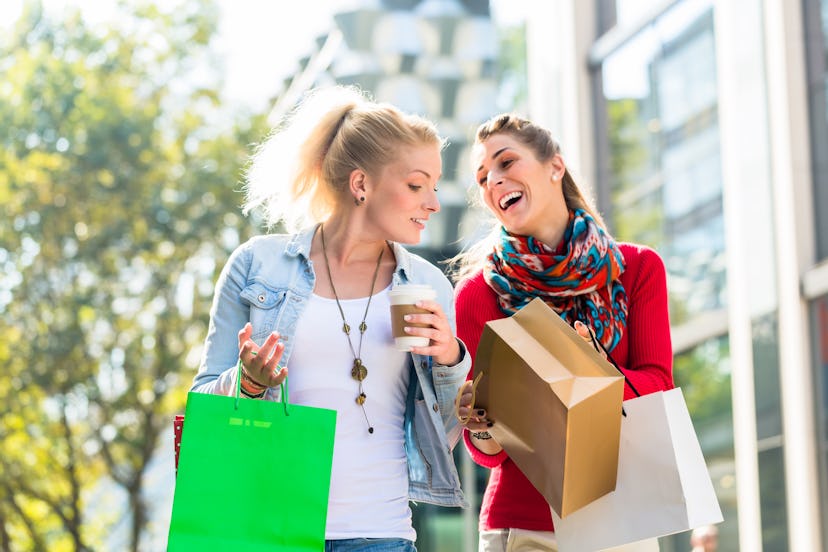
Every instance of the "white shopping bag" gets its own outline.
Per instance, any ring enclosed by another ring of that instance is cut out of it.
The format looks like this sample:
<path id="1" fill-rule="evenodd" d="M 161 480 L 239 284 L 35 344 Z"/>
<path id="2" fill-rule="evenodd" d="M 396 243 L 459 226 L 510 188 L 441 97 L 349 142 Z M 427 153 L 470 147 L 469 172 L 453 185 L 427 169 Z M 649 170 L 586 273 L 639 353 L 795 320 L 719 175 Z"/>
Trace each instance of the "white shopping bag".
<path id="1" fill-rule="evenodd" d="M 591 552 L 650 538 L 667 535 L 722 521 L 721 510 L 681 390 L 677 388 L 624 401 L 626 416 L 622 419 L 616 489 L 561 519 L 551 510 L 558 545 L 561 552 Z"/>

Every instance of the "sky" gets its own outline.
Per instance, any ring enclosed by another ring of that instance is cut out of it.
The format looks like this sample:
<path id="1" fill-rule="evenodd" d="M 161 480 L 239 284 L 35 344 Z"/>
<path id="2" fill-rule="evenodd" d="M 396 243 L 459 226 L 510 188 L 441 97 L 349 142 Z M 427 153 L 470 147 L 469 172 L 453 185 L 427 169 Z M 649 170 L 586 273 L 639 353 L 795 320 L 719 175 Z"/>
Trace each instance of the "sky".
<path id="1" fill-rule="evenodd" d="M 282 81 L 296 70 L 298 59 L 314 51 L 316 37 L 330 28 L 332 13 L 366 2 L 358 0 L 313 0 L 304 2 L 310 11 L 307 15 L 297 15 L 298 5 L 286 10 L 284 1 L 266 0 L 218 0 L 222 12 L 216 46 L 224 58 L 225 68 L 225 97 L 258 112 L 279 89 Z M 115 0 L 42 0 L 47 9 L 58 13 L 68 6 L 81 6 L 85 15 L 93 20 L 106 20 Z M 532 0 L 490 0 L 493 17 L 499 25 L 512 25 L 520 23 L 528 12 Z M 0 32 L 19 17 L 26 0 L 0 0 Z M 268 69 L 267 74 L 261 74 L 265 62 Z"/>

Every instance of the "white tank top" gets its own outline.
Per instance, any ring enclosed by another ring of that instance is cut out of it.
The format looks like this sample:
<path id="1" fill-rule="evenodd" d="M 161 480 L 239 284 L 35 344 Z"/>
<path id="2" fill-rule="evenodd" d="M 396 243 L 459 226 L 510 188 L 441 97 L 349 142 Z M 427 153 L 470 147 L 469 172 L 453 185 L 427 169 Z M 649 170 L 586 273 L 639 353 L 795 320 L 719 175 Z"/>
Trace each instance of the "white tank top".
<path id="1" fill-rule="evenodd" d="M 375 431 L 370 435 L 363 410 L 355 401 L 358 394 L 358 382 L 350 376 L 354 358 L 342 328 L 342 320 L 335 300 L 312 295 L 297 325 L 293 352 L 289 361 L 289 400 L 293 403 L 337 410 L 336 433 L 325 539 L 364 538 L 401 538 L 416 540 L 408 497 L 408 475 L 404 442 L 403 422 L 409 377 L 407 353 L 394 349 L 391 333 L 388 288 L 373 296 L 366 319 L 367 329 L 363 337 L 361 357 L 369 373 L 362 386 L 367 398 L 363 407 Z M 369 299 L 365 298 L 339 301 L 351 330 L 350 337 L 355 351 L 359 350 L 359 326 Z"/>

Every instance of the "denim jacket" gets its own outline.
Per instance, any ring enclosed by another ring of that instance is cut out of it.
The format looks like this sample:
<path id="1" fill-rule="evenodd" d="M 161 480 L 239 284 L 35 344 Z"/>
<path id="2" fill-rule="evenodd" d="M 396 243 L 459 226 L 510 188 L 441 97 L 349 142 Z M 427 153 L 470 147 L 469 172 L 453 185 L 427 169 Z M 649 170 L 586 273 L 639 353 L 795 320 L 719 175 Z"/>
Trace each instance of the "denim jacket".
<path id="1" fill-rule="evenodd" d="M 218 280 L 211 310 L 210 323 L 200 366 L 192 386 L 191 391 L 228 395 L 235 393 L 236 364 L 238 359 L 238 333 L 249 320 L 252 325 L 254 342 L 261 344 L 272 331 L 278 331 L 285 346 L 280 365 L 289 365 L 296 325 L 313 291 L 316 275 L 309 254 L 315 227 L 294 235 L 265 235 L 254 237 L 234 250 Z M 470 356 L 461 341 L 461 360 L 455 367 L 435 364 L 430 356 L 409 354 L 409 365 L 412 375 L 408 389 L 404 422 L 405 446 L 409 477 L 409 499 L 446 506 L 468 506 L 461 489 L 458 473 L 452 457 L 452 449 L 459 439 L 461 429 L 453 411 L 456 394 L 471 366 Z M 408 283 L 430 285 L 436 289 L 438 302 L 442 305 L 454 332 L 456 328 L 452 285 L 438 268 L 394 242 L 393 247 L 397 265 L 392 279 L 393 285 Z M 264 398 L 275 401 L 280 399 L 280 388 L 270 388 Z"/>

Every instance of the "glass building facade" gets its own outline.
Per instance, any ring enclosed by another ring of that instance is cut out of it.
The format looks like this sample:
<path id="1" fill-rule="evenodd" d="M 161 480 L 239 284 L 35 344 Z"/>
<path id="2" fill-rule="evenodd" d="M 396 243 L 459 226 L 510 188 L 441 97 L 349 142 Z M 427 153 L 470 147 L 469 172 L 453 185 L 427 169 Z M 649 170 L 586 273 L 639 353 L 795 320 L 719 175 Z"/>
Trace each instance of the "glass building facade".
<path id="1" fill-rule="evenodd" d="M 818 265 L 806 274 L 803 287 L 806 297 L 809 301 L 810 351 L 815 377 L 817 446 L 820 476 L 819 497 L 822 505 L 820 519 L 823 528 L 828 527 L 828 282 L 828 213 L 828 0 L 804 0 L 803 5 L 804 34 L 806 43 L 807 104 L 810 126 L 810 172 L 813 194 L 813 215 L 815 222 L 815 255 Z M 823 534 L 823 543 L 828 542 L 828 535 Z M 828 544 L 823 544 L 823 551 L 828 548 Z"/>

